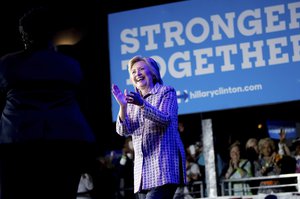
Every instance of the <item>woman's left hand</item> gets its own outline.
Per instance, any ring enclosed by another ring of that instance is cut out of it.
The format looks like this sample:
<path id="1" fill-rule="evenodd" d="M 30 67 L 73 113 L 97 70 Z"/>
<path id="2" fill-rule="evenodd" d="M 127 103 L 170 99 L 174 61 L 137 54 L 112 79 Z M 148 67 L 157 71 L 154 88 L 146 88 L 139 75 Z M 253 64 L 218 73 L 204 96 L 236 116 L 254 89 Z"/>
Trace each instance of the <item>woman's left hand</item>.
<path id="1" fill-rule="evenodd" d="M 139 106 L 143 106 L 144 104 L 144 100 L 140 94 L 139 92 L 130 92 L 130 93 L 126 95 L 126 101 L 129 103 L 134 104 Z"/>

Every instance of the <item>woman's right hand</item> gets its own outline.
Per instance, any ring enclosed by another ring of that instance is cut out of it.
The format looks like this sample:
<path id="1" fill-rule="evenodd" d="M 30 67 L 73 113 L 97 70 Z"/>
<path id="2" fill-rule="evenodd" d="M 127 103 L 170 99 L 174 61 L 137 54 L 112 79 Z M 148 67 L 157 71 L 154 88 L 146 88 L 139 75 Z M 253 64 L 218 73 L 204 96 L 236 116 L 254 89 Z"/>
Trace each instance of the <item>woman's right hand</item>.
<path id="1" fill-rule="evenodd" d="M 126 88 L 124 92 L 125 93 L 122 93 L 118 86 L 114 84 L 112 84 L 112 93 L 114 96 L 116 100 L 121 107 L 123 107 L 127 106 L 127 102 L 126 97 L 127 93 Z"/>

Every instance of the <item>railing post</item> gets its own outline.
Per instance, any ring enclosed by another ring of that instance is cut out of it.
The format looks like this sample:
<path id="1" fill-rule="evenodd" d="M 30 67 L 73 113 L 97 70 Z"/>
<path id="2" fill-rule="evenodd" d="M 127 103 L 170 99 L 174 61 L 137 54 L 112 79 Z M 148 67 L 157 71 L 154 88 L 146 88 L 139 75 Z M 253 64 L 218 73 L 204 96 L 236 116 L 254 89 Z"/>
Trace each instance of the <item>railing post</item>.
<path id="1" fill-rule="evenodd" d="M 221 192 L 222 196 L 225 196 L 225 185 L 224 187 L 225 182 L 223 180 L 221 183 Z"/>
<path id="2" fill-rule="evenodd" d="M 207 194 L 209 198 L 216 198 L 217 196 L 217 187 L 216 172 L 215 159 L 214 144 L 213 140 L 212 123 L 211 119 L 204 119 L 206 120 L 202 120 L 203 142 L 203 147 L 205 163 L 206 184 L 206 188 Z"/>
<path id="3" fill-rule="evenodd" d="M 232 186 L 231 188 L 232 184 L 230 181 L 228 184 L 228 193 L 230 197 L 232 194 Z"/>
<path id="4" fill-rule="evenodd" d="M 200 185 L 201 197 L 204 197 L 204 191 L 203 186 L 203 182 L 201 181 Z"/>
<path id="5" fill-rule="evenodd" d="M 300 174 L 298 174 L 297 177 L 297 191 L 300 192 Z"/>

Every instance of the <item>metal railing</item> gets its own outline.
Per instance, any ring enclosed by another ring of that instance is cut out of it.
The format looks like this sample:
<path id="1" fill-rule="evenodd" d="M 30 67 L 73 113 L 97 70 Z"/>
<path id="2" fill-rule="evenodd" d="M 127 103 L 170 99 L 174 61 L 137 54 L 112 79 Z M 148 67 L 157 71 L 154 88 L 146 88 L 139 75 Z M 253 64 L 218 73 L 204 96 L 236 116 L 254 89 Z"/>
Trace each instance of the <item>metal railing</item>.
<path id="1" fill-rule="evenodd" d="M 229 196 L 233 195 L 234 191 L 235 191 L 233 187 L 234 184 L 238 183 L 243 185 L 243 189 L 240 190 L 246 190 L 246 186 L 247 184 L 247 189 L 252 190 L 258 190 L 261 188 L 269 188 L 274 189 L 291 187 L 295 188 L 295 192 L 300 192 L 300 174 L 296 173 L 292 174 L 285 174 L 269 176 L 258 177 L 254 177 L 237 179 L 227 179 L 221 180 L 221 192 L 222 196 L 224 196 L 229 195 Z M 280 184 L 272 185 L 264 185 L 263 187 L 259 186 L 259 182 L 257 186 L 251 186 L 252 182 L 256 182 L 268 181 L 271 180 L 281 180 Z M 290 179 L 289 183 L 285 183 L 285 184 L 282 183 L 282 179 Z M 247 195 L 244 193 L 242 193 L 242 195 Z M 284 191 L 287 192 L 289 191 Z"/>
<path id="2" fill-rule="evenodd" d="M 195 197 L 204 197 L 204 193 L 203 182 L 201 181 L 195 181 L 191 183 L 188 186 L 189 190 L 191 195 Z"/>
<path id="3" fill-rule="evenodd" d="M 252 191 L 253 190 L 257 191 L 261 188 L 270 188 L 274 189 L 287 188 L 289 187 L 294 188 L 295 191 L 290 191 L 293 192 L 298 192 L 293 194 L 299 194 L 297 197 L 300 195 L 300 173 L 295 173 L 293 174 L 285 174 L 270 176 L 259 177 L 255 177 L 236 179 L 226 179 L 220 180 L 220 181 L 219 185 L 221 197 L 226 196 L 233 196 L 234 194 L 234 190 L 233 185 L 236 183 L 247 185 L 246 184 L 250 185 L 246 188 Z M 191 198 L 205 198 L 204 182 L 200 181 L 195 181 L 186 185 L 187 191 L 182 190 L 182 192 L 178 192 L 175 194 L 175 198 L 182 198 L 187 195 Z M 282 180 L 283 179 L 290 179 L 291 183 L 287 183 L 283 184 L 282 181 L 280 181 L 280 184 L 274 185 L 267 185 L 269 186 L 264 185 L 263 187 L 259 186 L 261 180 L 262 181 L 276 180 Z M 258 186 L 250 186 L 253 184 L 250 182 L 257 182 L 254 184 L 259 185 Z M 241 193 L 241 196 L 247 196 L 246 192 L 245 194 Z M 288 190 L 283 192 L 288 193 Z M 253 196 L 255 195 L 257 194 L 253 194 Z"/>
<path id="4" fill-rule="evenodd" d="M 203 182 L 201 181 L 194 181 L 189 183 L 184 187 L 180 187 L 179 190 L 181 191 L 176 191 L 174 198 L 176 199 L 189 198 L 200 198 L 204 197 L 204 193 Z"/>

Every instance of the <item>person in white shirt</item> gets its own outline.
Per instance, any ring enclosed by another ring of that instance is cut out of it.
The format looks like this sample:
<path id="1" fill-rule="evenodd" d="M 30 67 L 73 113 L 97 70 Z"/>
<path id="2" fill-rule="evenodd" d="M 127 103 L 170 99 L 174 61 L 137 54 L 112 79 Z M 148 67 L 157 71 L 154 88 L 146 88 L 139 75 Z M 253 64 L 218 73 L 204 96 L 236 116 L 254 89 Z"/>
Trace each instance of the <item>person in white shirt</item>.
<path id="1" fill-rule="evenodd" d="M 77 195 L 77 199 L 92 199 L 91 195 L 91 191 L 92 191 L 94 187 L 93 180 L 91 175 L 87 173 L 83 173 L 81 176 L 80 181 L 78 187 Z"/>

